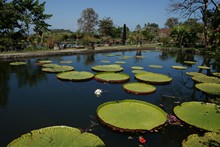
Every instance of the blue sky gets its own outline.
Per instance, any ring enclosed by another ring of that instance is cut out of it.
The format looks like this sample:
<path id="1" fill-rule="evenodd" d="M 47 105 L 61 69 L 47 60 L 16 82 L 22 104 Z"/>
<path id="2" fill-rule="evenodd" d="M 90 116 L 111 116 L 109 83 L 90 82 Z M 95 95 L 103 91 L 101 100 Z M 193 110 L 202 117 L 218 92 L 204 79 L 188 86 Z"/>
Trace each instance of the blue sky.
<path id="1" fill-rule="evenodd" d="M 98 15 L 99 15 L 99 19 L 103 19 L 105 17 L 110 17 L 113 21 L 116 26 L 123 26 L 125 23 L 132 31 L 139 23 L 143 27 L 145 23 L 158 23 L 161 28 L 164 27 L 164 23 L 166 22 L 167 18 L 174 16 L 174 15 L 169 14 L 166 10 L 171 0 L 61 0 L 46 0 L 45 13 L 49 14 L 53 14 L 52 18 L 46 21 L 51 25 L 52 25 L 51 29 L 68 29 L 75 32 L 78 28 L 77 21 L 80 17 L 81 12 L 87 8 L 93 8 Z M 45 0 L 41 0 L 42 3 Z"/>

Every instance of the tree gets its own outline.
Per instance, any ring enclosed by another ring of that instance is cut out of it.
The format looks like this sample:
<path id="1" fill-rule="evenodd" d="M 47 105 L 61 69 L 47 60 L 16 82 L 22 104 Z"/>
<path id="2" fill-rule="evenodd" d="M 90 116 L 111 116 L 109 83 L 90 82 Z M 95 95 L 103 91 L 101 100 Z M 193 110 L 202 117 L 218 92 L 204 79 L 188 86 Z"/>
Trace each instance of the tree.
<path id="1" fill-rule="evenodd" d="M 168 18 L 165 24 L 166 27 L 168 28 L 172 28 L 177 25 L 179 24 L 178 18 L 170 17 L 172 18 Z"/>
<path id="2" fill-rule="evenodd" d="M 197 15 L 202 19 L 204 26 L 203 33 L 204 31 L 204 44 L 206 49 L 208 45 L 208 14 L 209 8 L 213 8 L 217 9 L 218 0 L 181 0 L 175 1 L 177 0 L 171 0 L 170 9 L 171 12 L 178 11 L 180 11 L 183 17 L 189 17 L 193 14 Z"/>
<path id="3" fill-rule="evenodd" d="M 155 23 L 148 23 L 147 25 L 146 23 L 143 29 L 143 34 L 146 40 L 152 42 L 150 41 L 155 41 L 157 36 L 158 36 L 159 30 L 159 25 Z"/>
<path id="4" fill-rule="evenodd" d="M 88 8 L 84 10 L 83 10 L 81 14 L 81 16 L 78 20 L 78 23 L 80 31 L 86 34 L 87 35 L 91 36 L 93 35 L 95 31 L 95 27 L 97 26 L 98 22 L 98 15 L 92 8 Z"/>
<path id="5" fill-rule="evenodd" d="M 98 27 L 99 25 L 99 29 L 98 29 L 100 37 L 101 36 L 111 36 L 112 38 L 113 34 L 113 22 L 110 17 L 106 17 L 108 18 L 105 18 L 101 20 L 99 20 Z"/>
<path id="6" fill-rule="evenodd" d="M 126 44 L 127 36 L 127 28 L 125 23 L 123 27 L 122 38 L 122 44 L 125 45 Z"/>

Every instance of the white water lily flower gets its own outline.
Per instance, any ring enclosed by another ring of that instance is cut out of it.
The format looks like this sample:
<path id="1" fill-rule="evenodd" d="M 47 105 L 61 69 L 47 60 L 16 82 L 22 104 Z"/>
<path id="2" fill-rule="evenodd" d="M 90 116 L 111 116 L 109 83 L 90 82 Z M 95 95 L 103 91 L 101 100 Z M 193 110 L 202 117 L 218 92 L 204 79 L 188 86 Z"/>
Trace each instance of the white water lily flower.
<path id="1" fill-rule="evenodd" d="M 96 89 L 94 93 L 95 94 L 98 96 L 100 96 L 102 93 L 102 89 Z"/>

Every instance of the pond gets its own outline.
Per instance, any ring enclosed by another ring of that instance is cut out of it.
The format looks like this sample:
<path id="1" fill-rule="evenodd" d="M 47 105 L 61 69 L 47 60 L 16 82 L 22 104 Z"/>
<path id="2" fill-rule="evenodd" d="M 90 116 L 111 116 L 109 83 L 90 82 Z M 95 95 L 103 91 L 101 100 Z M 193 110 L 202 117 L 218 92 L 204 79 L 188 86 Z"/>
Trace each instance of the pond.
<path id="1" fill-rule="evenodd" d="M 147 132 L 143 134 L 137 133 L 124 133 L 116 132 L 103 125 L 97 120 L 96 113 L 97 106 L 109 101 L 115 101 L 127 99 L 134 99 L 148 102 L 158 106 L 169 114 L 173 114 L 173 108 L 182 103 L 188 101 L 209 101 L 210 96 L 203 93 L 195 88 L 195 84 L 190 76 L 184 74 L 187 72 L 203 72 L 205 75 L 216 70 L 201 70 L 196 67 L 203 64 L 204 58 L 198 55 L 161 52 L 153 51 L 133 51 L 91 54 L 39 58 L 25 59 L 28 65 L 16 66 L 9 66 L 10 61 L 0 61 L 0 114 L 1 118 L 0 125 L 0 146 L 5 146 L 13 140 L 30 131 L 50 126 L 63 125 L 79 128 L 85 131 L 90 131 L 98 136 L 105 142 L 106 146 L 139 146 L 138 136 L 142 135 L 147 141 L 146 146 L 181 146 L 182 141 L 189 135 L 195 133 L 204 133 L 198 129 L 184 124 L 180 126 L 167 125 L 153 132 Z M 67 60 L 72 62 L 64 65 L 71 65 L 78 71 L 87 71 L 97 73 L 90 68 L 95 65 L 113 64 L 117 61 L 122 61 L 126 63 L 120 65 L 124 68 L 123 73 L 130 75 L 130 82 L 137 81 L 132 72 L 132 66 L 141 66 L 147 71 L 165 74 L 173 78 L 172 83 L 164 85 L 156 85 L 156 92 L 145 95 L 134 95 L 123 90 L 122 84 L 114 84 L 98 82 L 94 79 L 82 82 L 76 82 L 62 81 L 58 79 L 55 74 L 43 72 L 40 65 L 36 64 L 39 60 L 50 60 L 58 64 L 62 61 Z M 183 65 L 188 68 L 185 70 L 177 70 L 170 67 L 174 65 Z M 102 89 L 103 93 L 98 97 L 93 93 L 97 89 Z M 184 64 L 184 60 L 196 61 L 195 65 Z M 164 68 L 152 68 L 148 65 L 159 65 Z"/>

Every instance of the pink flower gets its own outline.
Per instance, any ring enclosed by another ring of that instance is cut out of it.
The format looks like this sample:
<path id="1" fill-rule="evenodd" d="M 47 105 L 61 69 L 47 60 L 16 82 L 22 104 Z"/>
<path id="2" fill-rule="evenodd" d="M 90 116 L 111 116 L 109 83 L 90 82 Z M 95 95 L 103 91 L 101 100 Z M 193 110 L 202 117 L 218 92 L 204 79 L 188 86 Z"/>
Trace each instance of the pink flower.
<path id="1" fill-rule="evenodd" d="M 139 138 L 139 142 L 144 143 L 146 143 L 146 140 L 142 137 L 140 136 Z"/>

